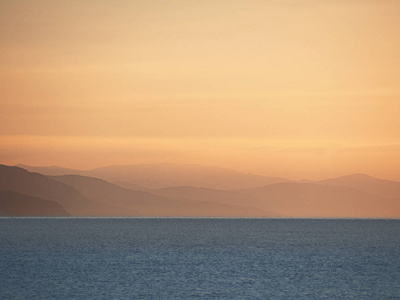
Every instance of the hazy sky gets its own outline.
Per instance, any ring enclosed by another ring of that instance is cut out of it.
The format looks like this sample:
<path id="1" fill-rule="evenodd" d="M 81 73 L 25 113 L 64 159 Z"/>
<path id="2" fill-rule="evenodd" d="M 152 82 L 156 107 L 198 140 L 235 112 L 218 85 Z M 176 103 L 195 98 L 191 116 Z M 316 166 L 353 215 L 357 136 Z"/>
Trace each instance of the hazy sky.
<path id="1" fill-rule="evenodd" d="M 88 168 L 112 164 L 167 162 L 218 165 L 248 172 L 295 178 L 320 178 L 358 172 L 400 180 L 400 0 L 243 0 L 203 1 L 185 0 L 107 1 L 103 0 L 61 1 L 0 0 L 0 163 L 10 164 L 57 165 L 78 168 Z"/>

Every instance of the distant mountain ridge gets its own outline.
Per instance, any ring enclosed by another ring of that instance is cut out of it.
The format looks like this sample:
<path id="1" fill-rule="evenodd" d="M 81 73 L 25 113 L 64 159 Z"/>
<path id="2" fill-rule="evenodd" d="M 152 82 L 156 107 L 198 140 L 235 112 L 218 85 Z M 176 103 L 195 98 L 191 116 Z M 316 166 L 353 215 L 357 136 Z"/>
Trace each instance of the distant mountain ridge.
<path id="1" fill-rule="evenodd" d="M 0 190 L 9 190 L 45 200 L 56 202 L 73 215 L 82 213 L 84 215 L 89 211 L 91 204 L 90 200 L 84 197 L 74 189 L 70 187 L 55 181 L 39 173 L 32 173 L 24 169 L 2 165 L 0 165 Z"/>
<path id="2" fill-rule="evenodd" d="M 273 216 L 272 214 L 252 208 L 208 202 L 206 201 L 196 202 L 165 197 L 142 191 L 135 191 L 123 188 L 97 178 L 86 177 L 78 175 L 50 176 L 30 172 L 20 168 L 0 165 L 0 190 L 21 193 L 59 204 L 74 216 L 152 216 L 211 217 L 260 216 Z"/>
<path id="3" fill-rule="evenodd" d="M 400 182 L 384 180 L 361 174 L 355 174 L 313 182 L 309 181 L 287 181 L 275 182 L 269 177 L 261 177 L 256 180 L 249 175 L 224 169 L 194 166 L 195 172 L 190 173 L 194 165 L 181 165 L 159 164 L 158 165 L 124 166 L 112 166 L 89 171 L 112 179 L 108 181 L 100 178 L 77 175 L 46 176 L 36 173 L 32 173 L 17 167 L 0 166 L 0 190 L 10 190 L 58 203 L 73 215 L 146 216 L 237 217 L 281 217 L 324 218 L 400 218 Z M 208 187 L 200 186 L 215 178 L 233 179 L 249 178 L 252 186 L 258 180 L 270 182 L 254 187 L 241 188 L 249 184 L 231 184 L 236 188 L 226 189 L 214 188 L 215 183 Z M 146 180 L 158 172 L 160 176 L 154 178 L 164 179 L 169 177 L 169 181 L 163 181 L 163 185 L 170 183 L 168 187 L 148 189 L 125 180 L 124 173 L 129 178 Z M 196 182 L 195 179 L 202 183 L 195 186 L 188 185 L 174 186 L 180 182 Z M 217 174 L 204 181 L 204 175 L 216 170 Z M 52 172 L 62 170 L 55 167 L 51 167 Z M 110 181 L 120 179 L 116 185 Z M 192 175 L 185 181 L 183 176 Z"/>
<path id="4" fill-rule="evenodd" d="M 40 173 L 40 174 L 53 176 L 70 174 L 74 175 L 78 175 L 83 171 L 67 168 L 65 168 L 57 166 L 48 166 L 44 167 L 38 166 L 33 166 L 22 164 L 18 164 L 14 166 L 27 170 L 30 172 Z"/>
<path id="5" fill-rule="evenodd" d="M 23 165 L 16 165 L 32 172 L 37 172 L 46 175 L 79 175 L 98 178 L 119 184 L 125 186 L 131 185 L 140 187 L 143 189 L 155 189 L 173 186 L 194 186 L 221 189 L 250 188 L 274 183 L 290 181 L 290 180 L 278 177 L 270 177 L 248 174 L 232 170 L 211 166 L 189 165 L 182 165 L 166 163 L 158 164 L 120 165 L 102 167 L 90 170 L 76 170 L 51 166 L 53 167 L 34 167 Z"/>
<path id="6" fill-rule="evenodd" d="M 310 183 L 279 183 L 259 188 L 245 190 L 240 192 L 245 192 L 255 197 L 255 202 L 258 203 L 263 200 L 268 199 L 268 206 L 271 211 L 284 211 L 286 216 L 295 217 L 326 217 L 330 218 L 341 217 L 350 218 L 354 217 L 369 218 L 377 217 L 386 218 L 395 218 L 400 216 L 400 197 L 396 199 L 390 199 L 383 197 L 369 194 L 361 190 L 345 186 L 334 186 Z"/>
<path id="7" fill-rule="evenodd" d="M 386 198 L 369 194 L 359 190 L 344 186 L 333 186 L 309 183 L 287 182 L 268 185 L 263 187 L 248 189 L 226 191 L 192 187 L 172 187 L 153 191 L 154 193 L 171 197 L 200 201 L 204 199 L 209 199 L 218 203 L 230 203 L 236 205 L 243 205 L 269 211 L 285 217 L 349 218 L 353 217 L 370 218 L 378 217 L 385 218 L 396 218 L 400 217 L 400 197 L 396 199 Z"/>
<path id="8" fill-rule="evenodd" d="M 336 178 L 323 180 L 318 182 L 319 183 L 327 185 L 345 186 L 364 191 L 364 192 L 375 195 L 388 198 L 395 198 L 400 199 L 400 182 L 393 181 L 380 179 L 364 174 L 350 174 L 352 175 L 347 175 Z"/>

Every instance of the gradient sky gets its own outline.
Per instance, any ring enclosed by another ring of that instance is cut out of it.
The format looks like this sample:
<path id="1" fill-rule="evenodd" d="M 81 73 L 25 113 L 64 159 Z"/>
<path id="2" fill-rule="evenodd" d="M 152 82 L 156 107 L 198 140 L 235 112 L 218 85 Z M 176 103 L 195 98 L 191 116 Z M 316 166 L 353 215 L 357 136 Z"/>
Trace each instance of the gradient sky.
<path id="1" fill-rule="evenodd" d="M 217 165 L 248 172 L 299 179 L 305 178 L 316 179 L 352 173 L 363 173 L 400 181 L 400 0 L 279 0 L 167 1 L 163 0 L 127 1 L 86 0 L 82 1 L 54 1 L 6 0 L 0 3 L 0 164 L 58 165 L 75 168 L 89 168 L 106 165 L 167 162 Z"/>

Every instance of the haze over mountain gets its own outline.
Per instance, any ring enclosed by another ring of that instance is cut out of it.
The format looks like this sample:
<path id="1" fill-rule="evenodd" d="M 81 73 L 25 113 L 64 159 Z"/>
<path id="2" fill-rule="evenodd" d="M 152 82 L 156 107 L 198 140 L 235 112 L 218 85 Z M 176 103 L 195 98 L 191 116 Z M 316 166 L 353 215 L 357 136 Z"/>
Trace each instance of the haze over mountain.
<path id="1" fill-rule="evenodd" d="M 110 203 L 96 203 L 85 197 L 72 187 L 59 182 L 37 173 L 32 173 L 26 170 L 16 167 L 0 165 L 0 190 L 9 190 L 45 200 L 57 203 L 63 207 L 67 212 L 73 216 L 95 216 L 136 215 L 137 211 L 131 211 L 128 209 L 123 209 L 116 207 Z"/>
<path id="2" fill-rule="evenodd" d="M 73 215 L 86 215 L 94 208 L 98 211 L 99 207 L 92 207 L 92 203 L 74 189 L 59 182 L 53 180 L 41 174 L 36 173 L 32 173 L 26 170 L 17 167 L 13 167 L 2 165 L 0 165 L 0 190 L 10 190 L 46 200 L 56 202 Z"/>
<path id="3" fill-rule="evenodd" d="M 279 215 L 287 217 L 316 217 L 320 218 L 351 217 L 371 218 L 372 217 L 391 218 L 400 217 L 400 196 L 396 199 L 391 199 L 368 194 L 358 190 L 343 186 L 331 186 L 319 184 L 286 182 L 287 183 L 279 183 L 257 188 L 225 191 L 192 187 L 172 187 L 153 191 L 153 193 L 171 197 L 201 201 L 205 199 L 219 203 L 230 203 L 236 205 L 243 205 L 273 212 Z"/>
<path id="4" fill-rule="evenodd" d="M 354 217 L 365 218 L 376 217 L 387 218 L 400 217 L 400 196 L 396 199 L 390 199 L 373 195 L 354 189 L 344 186 L 328 186 L 319 184 L 305 183 L 280 183 L 255 189 L 239 190 L 252 196 L 251 206 L 262 208 L 268 198 L 268 206 L 271 211 L 284 212 L 284 215 L 290 217 L 344 217 L 349 218 Z"/>
<path id="5" fill-rule="evenodd" d="M 360 190 L 367 193 L 383 197 L 390 198 L 395 198 L 400 199 L 400 182 L 379 179 L 368 175 L 362 174 L 353 174 L 336 178 L 319 181 L 319 183 L 327 185 L 341 186 L 345 186 Z"/>
<path id="6" fill-rule="evenodd" d="M 360 176 L 320 180 L 348 174 L 359 173 L 400 181 L 400 83 L 400 17 L 400 1 L 338 1 L 305 0 L 301 1 L 193 1 L 49 1 L 0 1 L 1 40 L 0 71 L 0 163 L 6 165 L 25 164 L 20 167 L 43 175 L 10 171 L 11 181 L 5 176 L 0 188 L 59 203 L 72 215 L 141 215 L 140 198 L 148 204 L 169 201 L 174 205 L 194 205 L 199 201 L 222 205 L 254 204 L 256 209 L 267 208 L 265 214 L 294 215 L 297 203 L 299 215 L 329 214 L 328 206 L 337 215 L 349 215 L 342 200 L 329 195 L 341 196 L 348 205 L 364 206 L 357 198 L 367 197 L 380 215 L 387 215 L 373 203 L 393 201 L 393 213 L 400 195 L 397 183 Z M 65 183 L 44 176 L 76 175 L 98 178 L 135 192 L 130 193 L 98 183 L 108 198 Z M 168 196 L 163 188 L 196 187 L 192 191 L 170 190 Z M 131 196 L 140 207 L 126 206 Z M 319 180 L 298 182 L 284 178 Z M 114 192 L 126 201 L 113 199 Z M 45 168 L 26 165 L 52 165 Z"/>
<path id="7" fill-rule="evenodd" d="M 200 201 L 188 201 L 188 199 L 177 199 L 173 197 L 169 197 L 161 196 L 146 192 L 125 189 L 100 179 L 75 175 L 67 175 L 63 176 L 53 176 L 51 178 L 73 187 L 86 197 L 96 202 L 111 203 L 116 206 L 139 211 L 141 216 L 218 216 L 222 217 L 233 216 L 277 216 L 262 210 L 235 205 L 227 203 L 222 204 L 204 199 Z"/>
<path id="8" fill-rule="evenodd" d="M 11 190 L 31 196 L 59 203 L 72 215 L 127 216 L 163 216 L 276 217 L 322 217 L 335 218 L 339 217 L 352 218 L 400 218 L 400 183 L 379 179 L 366 175 L 356 174 L 315 182 L 282 182 L 274 183 L 274 179 L 248 175 L 218 168 L 181 165 L 159 164 L 157 165 L 123 166 L 114 166 L 85 171 L 72 170 L 78 172 L 89 172 L 113 179 L 120 179 L 125 188 L 102 179 L 79 175 L 46 176 L 29 172 L 17 167 L 0 166 L 0 190 Z M 272 183 L 250 188 L 218 189 L 213 188 L 216 184 L 212 182 L 213 177 L 224 181 L 231 177 L 237 180 L 241 178 L 250 179 L 242 185 L 254 184 L 258 180 Z M 171 186 L 159 189 L 146 189 L 126 180 L 133 179 L 144 184 L 149 178 L 160 179 L 159 185 L 171 184 Z M 34 169 L 46 172 L 70 172 L 71 169 L 49 168 L 39 168 Z M 174 186 L 180 182 L 193 182 L 195 186 Z M 198 187 L 202 184 L 210 184 L 211 187 Z M 210 178 L 204 178 L 209 170 Z"/>
<path id="9" fill-rule="evenodd" d="M 78 175 L 83 171 L 73 169 L 56 166 L 44 166 L 46 167 L 38 166 L 33 166 L 22 164 L 16 164 L 15 166 L 29 171 L 30 172 L 41 173 L 39 174 L 56 176 L 59 175 L 65 175 L 69 174 L 74 175 Z"/>
<path id="10" fill-rule="evenodd" d="M 153 189 L 174 186 L 194 186 L 221 189 L 232 189 L 258 187 L 264 185 L 281 182 L 285 182 L 290 180 L 277 177 L 269 177 L 244 173 L 236 171 L 213 166 L 189 165 L 184 165 L 165 163 L 160 164 L 122 165 L 109 166 L 97 168 L 92 170 L 76 170 L 54 166 L 50 167 L 35 167 L 19 164 L 18 166 L 32 172 L 37 172 L 46 175 L 81 175 L 99 178 L 125 186 L 134 185 L 145 188 Z"/>
<path id="11" fill-rule="evenodd" d="M 252 208 L 242 207 L 232 205 L 215 203 L 205 201 L 201 202 L 196 202 L 178 199 L 177 200 L 152 194 L 145 192 L 128 190 L 100 179 L 75 175 L 47 177 L 41 174 L 30 172 L 20 168 L 0 165 L 0 190 L 10 190 L 58 203 L 74 216 L 192 216 L 212 216 L 216 217 L 253 216 L 276 216 L 270 213 Z"/>
<path id="12" fill-rule="evenodd" d="M 375 174 L 379 177 L 400 181 L 400 100 L 400 50 L 400 0 L 340 0 L 200 1 L 196 0 L 174 1 L 83 1 L 17 0 L 0 2 L 1 37 L 0 74 L 0 163 L 10 165 L 20 162 L 33 165 L 55 165 L 72 166 L 76 169 L 91 169 L 97 166 L 170 162 L 184 164 L 218 165 L 243 172 L 298 179 L 307 178 L 321 179 L 354 173 Z M 149 186 L 162 188 L 160 178 L 148 178 Z M 194 185 L 177 179 L 169 185 Z M 232 189 L 236 187 L 222 186 L 216 181 L 214 188 Z"/>

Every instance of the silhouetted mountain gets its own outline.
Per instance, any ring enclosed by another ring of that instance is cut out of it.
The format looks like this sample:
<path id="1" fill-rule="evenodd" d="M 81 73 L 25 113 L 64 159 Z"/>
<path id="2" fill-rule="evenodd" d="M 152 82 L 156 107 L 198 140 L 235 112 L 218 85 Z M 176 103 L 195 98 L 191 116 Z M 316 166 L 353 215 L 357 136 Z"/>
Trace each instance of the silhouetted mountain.
<path id="1" fill-rule="evenodd" d="M 36 173 L 32 173 L 20 168 L 0 165 L 0 190 L 10 190 L 49 201 L 56 202 L 69 212 L 72 216 L 101 216 L 124 215 L 131 215 L 131 212 L 111 205 L 107 203 L 94 203 L 89 199 L 80 194 L 77 190 L 72 187 L 51 179 L 43 175 Z"/>
<path id="2" fill-rule="evenodd" d="M 217 203 L 228 203 L 239 206 L 251 207 L 268 211 L 270 215 L 290 217 L 400 217 L 400 201 L 395 199 L 389 199 L 365 193 L 348 187 L 336 186 L 326 186 L 321 184 L 305 183 L 280 183 L 258 188 L 225 191 L 193 187 L 173 187 L 151 191 L 160 195 L 188 200 L 203 201 L 206 199 Z"/>
<path id="3" fill-rule="evenodd" d="M 136 190 L 138 185 L 142 189 L 155 189 L 173 186 L 194 186 L 221 189 L 233 189 L 257 187 L 280 182 L 287 182 L 287 179 L 276 177 L 268 177 L 243 173 L 232 170 L 211 166 L 189 165 L 182 165 L 163 163 L 161 164 L 151 164 L 111 166 L 98 168 L 91 170 L 77 170 L 55 167 L 32 167 L 23 165 L 23 169 L 40 173 L 44 175 L 79 175 L 93 177 L 103 179 L 109 182 L 118 182 L 119 186 L 123 181 L 123 187 L 127 187 L 132 184 Z"/>
<path id="4" fill-rule="evenodd" d="M 22 164 L 18 164 L 15 166 L 26 170 L 30 172 L 41 173 L 39 174 L 46 175 L 54 176 L 61 175 L 65 175 L 69 174 L 73 175 L 77 175 L 82 174 L 80 173 L 84 171 L 54 166 L 41 167 L 39 166 L 31 166 Z"/>
<path id="5" fill-rule="evenodd" d="M 165 163 L 161 164 L 150 164 L 123 166 L 112 166 L 99 168 L 85 172 L 85 175 L 104 179 L 111 182 L 118 181 L 123 181 L 139 185 L 148 188 L 161 188 L 173 186 L 191 186 L 206 187 L 220 189 L 227 189 L 256 187 L 269 184 L 288 181 L 282 178 L 253 175 L 222 168 L 210 166 L 190 165 L 181 165 Z"/>
<path id="6" fill-rule="evenodd" d="M 141 191 L 135 191 L 122 188 L 100 179 L 74 175 L 49 177 L 36 173 L 32 173 L 17 167 L 11 167 L 0 165 L 0 189 L 7 190 L 11 190 L 31 196 L 58 203 L 68 210 L 72 215 L 91 216 L 219 216 L 223 217 L 232 216 L 266 216 L 267 214 L 259 210 L 248 208 L 209 202 L 197 202 L 181 200 L 176 200 L 156 195 Z"/>
<path id="7" fill-rule="evenodd" d="M 37 173 L 31 173 L 23 169 L 16 167 L 12 167 L 0 165 L 0 189 L 5 190 L 11 190 L 50 201 L 53 201 L 58 203 L 73 215 L 80 214 L 86 215 L 90 206 L 90 201 L 77 192 L 76 190 L 68 186 L 52 180 L 45 176 Z"/>
<path id="8" fill-rule="evenodd" d="M 368 175 L 362 174 L 353 174 L 336 178 L 319 181 L 319 183 L 326 185 L 343 186 L 349 187 L 371 194 L 383 197 L 390 198 L 400 199 L 400 182 L 379 179 Z"/>
<path id="9" fill-rule="evenodd" d="M 349 217 L 400 218 L 400 183 L 375 178 L 365 175 L 356 174 L 317 182 L 282 182 L 273 184 L 274 179 L 249 175 L 220 168 L 183 165 L 158 164 L 160 165 L 114 166 L 87 171 L 99 176 L 108 177 L 112 180 L 120 180 L 129 190 L 101 179 L 75 175 L 56 176 L 48 177 L 26 171 L 16 167 L 0 166 L 0 189 L 14 191 L 46 200 L 57 202 L 73 215 L 156 216 L 225 216 L 258 217 L 262 216 L 273 217 Z M 173 185 L 182 182 L 193 182 L 210 185 L 213 179 L 217 180 L 216 186 L 242 186 L 258 184 L 262 181 L 269 181 L 265 186 L 252 188 L 237 188 L 229 190 L 191 186 L 175 186 L 159 189 L 150 189 L 134 190 L 137 186 L 130 180 L 136 180 L 142 183 L 147 180 L 149 185 Z M 241 179 L 245 180 L 244 184 L 237 183 Z M 228 184 L 230 177 L 233 181 Z"/>
<path id="10" fill-rule="evenodd" d="M 209 201 L 219 203 L 248 206 L 245 204 L 249 202 L 249 195 L 245 193 L 235 190 L 222 190 L 206 188 L 186 186 L 180 187 L 171 187 L 160 189 L 155 190 L 151 190 L 151 193 L 164 196 L 178 199 L 182 199 L 196 201 Z"/>
<path id="11" fill-rule="evenodd" d="M 6 191 L 0 190 L 0 216 L 70 216 L 70 214 L 62 207 L 59 204 L 52 201 L 49 201 L 27 195 L 13 191 Z"/>
<path id="12" fill-rule="evenodd" d="M 363 192 L 352 188 L 341 186 L 331 186 L 319 184 L 307 183 L 279 183 L 260 188 L 240 190 L 241 193 L 245 193 L 249 195 L 249 206 L 257 207 L 281 214 L 288 217 L 380 217 L 385 218 L 400 217 L 400 199 L 390 199 L 369 194 Z"/>
<path id="13" fill-rule="evenodd" d="M 123 188 L 131 190 L 142 191 L 147 191 L 150 189 L 147 189 L 137 184 L 133 184 L 128 182 L 122 181 L 113 181 L 111 183 Z"/>
<path id="14" fill-rule="evenodd" d="M 137 209 L 143 216 L 210 216 L 218 217 L 237 216 L 270 216 L 261 210 L 244 207 L 237 207 L 233 205 L 214 203 L 211 201 L 188 201 L 185 199 L 176 199 L 165 197 L 142 191 L 136 191 L 125 189 L 100 179 L 74 175 L 66 175 L 64 176 L 53 176 L 51 178 L 73 187 L 86 197 L 97 203 L 111 203 L 115 206 L 128 209 Z"/>

